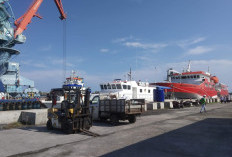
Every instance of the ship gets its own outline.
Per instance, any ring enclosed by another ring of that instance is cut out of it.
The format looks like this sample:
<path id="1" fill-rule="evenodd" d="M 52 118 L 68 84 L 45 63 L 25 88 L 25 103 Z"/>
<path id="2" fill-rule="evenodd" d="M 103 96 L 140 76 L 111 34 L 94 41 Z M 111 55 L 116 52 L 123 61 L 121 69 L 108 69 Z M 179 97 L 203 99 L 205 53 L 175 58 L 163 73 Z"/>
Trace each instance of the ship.
<path id="1" fill-rule="evenodd" d="M 72 71 L 71 76 L 67 78 L 66 79 L 63 85 L 63 88 L 67 88 L 71 87 L 76 88 L 80 88 L 81 90 L 85 90 L 86 88 L 85 89 L 83 78 L 77 76 L 76 71 Z"/>
<path id="2" fill-rule="evenodd" d="M 101 98 L 107 98 L 126 99 L 128 100 L 133 99 L 144 99 L 149 102 L 152 101 L 153 101 L 153 90 L 157 88 L 154 86 L 149 85 L 149 82 L 144 82 L 140 80 L 138 81 L 132 80 L 132 77 L 131 68 L 130 71 L 127 75 L 128 75 L 128 80 L 126 80 L 116 79 L 111 82 L 107 82 L 103 83 L 100 84 L 100 94 Z"/>
<path id="3" fill-rule="evenodd" d="M 80 89 L 80 90 L 83 96 L 84 94 L 84 90 L 85 92 L 86 88 L 84 84 L 84 79 L 78 76 L 76 71 L 72 70 L 71 75 L 65 79 L 65 80 L 61 88 L 55 88 L 51 89 L 50 94 L 49 92 L 48 96 L 46 100 L 41 100 L 46 106 L 47 108 L 51 108 L 52 106 L 52 96 L 55 92 L 56 102 L 56 108 L 59 108 L 63 100 L 64 102 L 65 98 L 64 93 L 64 90 L 71 90 Z M 74 98 L 74 96 L 73 96 L 69 98 Z M 65 94 L 66 96 L 67 94 L 67 93 Z"/>
<path id="4" fill-rule="evenodd" d="M 220 83 L 218 77 L 216 76 L 211 75 L 209 71 L 208 72 L 202 71 L 191 71 L 190 66 L 191 68 L 191 63 L 190 60 L 187 69 L 181 73 L 171 68 L 167 70 L 167 80 L 164 81 L 166 82 L 151 83 L 151 85 L 156 85 L 163 86 L 171 88 L 172 89 L 166 89 L 166 93 L 168 98 L 187 99 L 199 99 L 203 96 L 206 95 L 207 98 L 215 98 L 224 97 L 229 95 L 227 85 Z"/>

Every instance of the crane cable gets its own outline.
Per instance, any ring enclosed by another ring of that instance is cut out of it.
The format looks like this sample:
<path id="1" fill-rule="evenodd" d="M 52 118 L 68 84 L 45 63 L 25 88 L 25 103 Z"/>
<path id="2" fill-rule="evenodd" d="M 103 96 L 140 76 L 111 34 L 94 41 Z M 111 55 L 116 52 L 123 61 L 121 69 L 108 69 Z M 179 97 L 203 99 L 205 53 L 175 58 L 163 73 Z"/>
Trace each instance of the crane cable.
<path id="1" fill-rule="evenodd" d="M 66 51 L 67 47 L 66 46 L 66 33 L 67 35 L 66 28 L 66 19 L 64 19 L 63 22 L 63 78 L 65 82 L 66 76 Z"/>

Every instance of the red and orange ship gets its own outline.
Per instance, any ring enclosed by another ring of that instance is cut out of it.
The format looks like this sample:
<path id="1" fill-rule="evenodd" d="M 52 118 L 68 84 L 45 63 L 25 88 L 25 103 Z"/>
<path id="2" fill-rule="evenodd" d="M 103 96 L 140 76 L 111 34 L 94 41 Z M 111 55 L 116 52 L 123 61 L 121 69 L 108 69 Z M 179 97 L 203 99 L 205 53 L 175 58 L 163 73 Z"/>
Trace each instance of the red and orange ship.
<path id="1" fill-rule="evenodd" d="M 200 71 L 196 71 L 194 72 L 190 70 L 190 61 L 188 67 L 186 71 L 182 73 L 180 73 L 176 71 L 171 68 L 167 71 L 167 78 L 166 82 L 152 83 L 152 85 L 156 85 L 169 87 L 172 89 L 167 89 L 167 95 L 168 97 L 172 97 L 180 99 L 198 99 L 205 95 L 209 98 L 215 98 L 223 96 L 228 96 L 228 90 L 227 86 L 221 83 L 219 83 L 219 79 L 215 76 L 213 76 L 208 72 Z"/>

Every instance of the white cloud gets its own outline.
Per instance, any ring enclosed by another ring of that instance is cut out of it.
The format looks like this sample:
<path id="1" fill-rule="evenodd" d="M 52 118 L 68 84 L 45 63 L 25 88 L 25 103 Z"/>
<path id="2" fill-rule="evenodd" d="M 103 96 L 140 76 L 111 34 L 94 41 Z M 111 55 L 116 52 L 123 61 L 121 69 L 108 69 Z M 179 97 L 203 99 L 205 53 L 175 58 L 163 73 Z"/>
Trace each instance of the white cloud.
<path id="1" fill-rule="evenodd" d="M 43 63 L 35 63 L 37 62 L 30 60 L 26 60 L 28 61 L 21 61 L 20 64 L 23 65 L 28 65 L 26 66 L 30 65 L 31 67 L 42 68 L 47 68 L 47 65 Z"/>
<path id="2" fill-rule="evenodd" d="M 67 63 L 67 60 L 70 60 L 68 59 L 66 59 L 66 65 L 66 66 L 70 67 L 74 67 L 77 63 L 82 63 L 83 61 L 83 59 L 79 57 L 75 57 L 75 64 L 73 64 L 73 63 L 68 61 Z M 52 58 L 54 59 L 51 58 L 49 59 L 51 64 L 54 65 L 63 65 L 63 61 L 64 63 L 63 59 L 58 59 Z"/>
<path id="3" fill-rule="evenodd" d="M 191 45 L 193 45 L 201 42 L 206 40 L 206 37 L 201 37 L 194 39 L 182 40 L 177 42 L 177 45 L 182 48 L 185 48 Z"/>
<path id="4" fill-rule="evenodd" d="M 51 88 L 60 88 L 62 86 L 63 80 L 63 74 L 62 70 L 32 70 L 34 71 L 30 71 L 24 72 L 26 71 L 21 72 L 21 75 L 34 81 L 35 82 L 35 86 L 38 90 L 47 91 L 47 92 L 50 91 Z"/>
<path id="5" fill-rule="evenodd" d="M 22 60 L 21 62 L 20 60 L 20 65 L 28 65 L 32 63 L 32 60 Z"/>
<path id="6" fill-rule="evenodd" d="M 49 91 L 53 88 L 61 88 L 64 81 L 64 75 L 63 70 L 55 69 L 50 69 L 48 70 L 36 70 L 24 72 L 21 72 L 21 75 L 31 80 L 35 81 L 35 87 L 40 90 L 43 91 Z M 99 90 L 99 84 L 106 81 L 111 81 L 113 80 L 113 76 L 111 75 L 100 75 L 102 74 L 97 75 L 89 74 L 82 70 L 76 70 L 78 76 L 84 78 L 84 82 L 86 87 L 91 87 L 92 90 Z M 66 71 L 66 77 L 70 76 L 71 72 L 72 71 Z"/>
<path id="7" fill-rule="evenodd" d="M 167 44 L 154 44 L 156 43 L 152 44 L 148 43 L 134 42 L 126 42 L 122 45 L 124 45 L 128 47 L 138 48 L 145 49 L 154 49 L 163 48 L 167 46 Z"/>
<path id="8" fill-rule="evenodd" d="M 99 50 L 101 51 L 99 52 L 105 53 L 109 52 L 109 49 L 104 48 Z"/>
<path id="9" fill-rule="evenodd" d="M 137 40 L 132 36 L 127 36 L 129 37 L 124 37 L 116 39 L 113 40 L 113 43 L 121 43 L 126 41 L 134 39 L 132 40 Z"/>
<path id="10" fill-rule="evenodd" d="M 50 44 L 46 46 L 40 48 L 40 51 L 45 51 L 46 52 L 52 50 L 52 45 Z"/>
<path id="11" fill-rule="evenodd" d="M 47 68 L 47 65 L 46 65 L 42 63 L 36 63 L 34 64 L 31 65 L 38 68 Z"/>
<path id="12" fill-rule="evenodd" d="M 197 60 L 191 62 L 196 65 L 197 65 L 201 64 L 199 65 L 208 65 L 215 66 L 219 65 L 226 66 L 232 66 L 232 60 L 228 60 L 224 59 L 225 60 L 221 59 L 223 60 Z"/>
<path id="13" fill-rule="evenodd" d="M 205 37 L 201 37 L 199 38 L 198 38 L 194 40 L 191 42 L 189 43 L 191 44 L 195 44 L 203 41 L 207 39 Z"/>
<path id="14" fill-rule="evenodd" d="M 187 54 L 192 55 L 198 55 L 206 53 L 211 51 L 214 49 L 207 47 L 201 46 L 197 46 L 197 47 L 190 49 L 187 51 Z"/>

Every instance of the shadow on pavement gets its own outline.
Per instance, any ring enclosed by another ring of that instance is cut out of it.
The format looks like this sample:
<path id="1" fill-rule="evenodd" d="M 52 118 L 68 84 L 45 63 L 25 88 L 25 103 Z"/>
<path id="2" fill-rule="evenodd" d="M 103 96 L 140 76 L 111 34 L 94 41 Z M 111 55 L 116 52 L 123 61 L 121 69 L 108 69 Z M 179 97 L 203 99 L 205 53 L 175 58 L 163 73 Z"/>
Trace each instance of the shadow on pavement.
<path id="1" fill-rule="evenodd" d="M 45 126 L 28 126 L 26 127 L 17 128 L 19 129 L 28 131 L 39 132 L 43 132 L 53 134 L 55 134 L 68 135 L 66 134 L 60 129 L 47 130 L 47 127 Z M 116 127 L 112 125 L 109 121 L 105 122 L 98 121 L 94 121 L 93 124 L 93 126 L 109 127 Z M 130 122 L 120 121 L 118 125 L 116 126 L 128 125 L 129 123 Z"/>
<path id="2" fill-rule="evenodd" d="M 94 121 L 93 124 L 93 126 L 108 127 L 116 127 L 109 122 L 111 121 Z M 131 124 L 127 121 L 121 121 L 115 126 L 119 126 L 128 125 Z"/>
<path id="3" fill-rule="evenodd" d="M 46 126 L 30 126 L 32 127 L 27 127 L 19 128 L 19 129 L 28 131 L 39 132 L 44 132 L 52 134 L 56 134 L 67 135 L 61 131 L 63 130 L 56 129 L 52 130 L 47 130 Z"/>
<path id="4" fill-rule="evenodd" d="M 147 157 L 151 156 L 164 157 L 173 157 L 188 156 L 201 157 L 205 156 L 210 157 L 231 157 L 232 151 L 232 119 L 209 118 L 184 127 L 155 137 L 151 138 L 129 146 L 123 148 L 104 155 L 102 157 L 116 157 L 120 156 L 130 157 L 128 156 L 135 157 L 141 156 Z"/>

